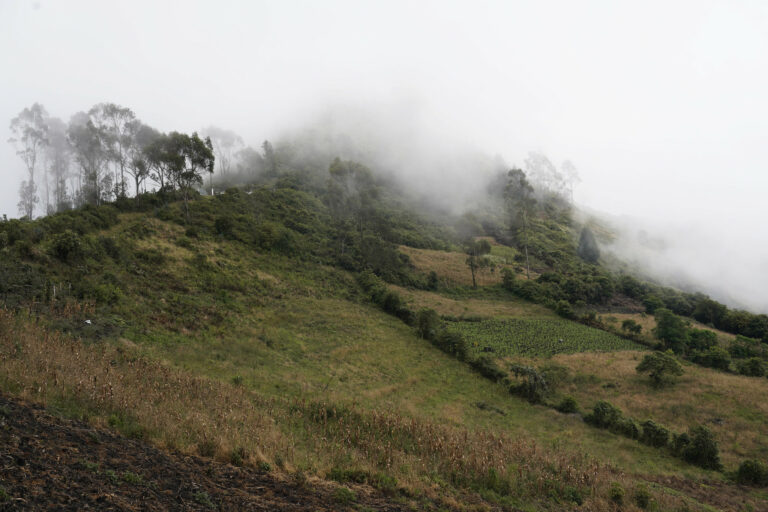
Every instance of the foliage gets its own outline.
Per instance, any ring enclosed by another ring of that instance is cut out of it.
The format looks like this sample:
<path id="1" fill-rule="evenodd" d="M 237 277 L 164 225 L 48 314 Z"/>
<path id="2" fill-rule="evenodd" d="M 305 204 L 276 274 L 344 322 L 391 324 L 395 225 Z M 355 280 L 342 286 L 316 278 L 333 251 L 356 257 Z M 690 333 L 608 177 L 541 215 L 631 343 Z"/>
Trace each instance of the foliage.
<path id="1" fill-rule="evenodd" d="M 585 226 L 582 230 L 580 236 L 577 251 L 578 255 L 585 261 L 591 263 L 596 263 L 600 256 L 600 251 L 593 233 L 590 228 Z"/>
<path id="2" fill-rule="evenodd" d="M 627 319 L 622 322 L 622 327 L 621 325 L 622 330 L 634 334 L 640 334 L 642 330 L 642 326 L 633 320 L 631 319 Z"/>
<path id="3" fill-rule="evenodd" d="M 765 361 L 756 357 L 754 357 L 743 361 L 739 361 L 737 365 L 737 369 L 740 374 L 753 377 L 764 377 L 768 371 L 767 366 Z"/>
<path id="4" fill-rule="evenodd" d="M 567 414 L 577 413 L 579 409 L 577 401 L 571 396 L 565 396 L 559 403 L 556 408 L 559 412 Z"/>
<path id="5" fill-rule="evenodd" d="M 681 354 L 685 352 L 688 340 L 688 333 L 685 321 L 666 308 L 661 308 L 654 311 L 657 324 L 654 332 L 657 338 L 663 342 L 665 348 L 671 350 L 676 354 Z"/>
<path id="6" fill-rule="evenodd" d="M 588 351 L 603 351 L 628 350 L 640 348 L 637 344 L 606 332 L 559 318 L 514 318 L 503 320 L 486 320 L 479 322 L 451 322 L 447 328 L 462 333 L 472 342 L 472 348 L 476 353 L 483 347 L 490 347 L 499 355 L 550 356 L 555 354 Z"/>
<path id="7" fill-rule="evenodd" d="M 623 417 L 622 411 L 610 403 L 601 399 L 594 405 L 592 413 L 589 414 L 584 418 L 586 422 L 600 428 L 610 429 L 619 424 L 620 421 Z"/>
<path id="8" fill-rule="evenodd" d="M 683 439 L 679 442 L 677 447 L 683 459 L 690 463 L 706 469 L 718 470 L 722 469 L 722 465 L 720 461 L 718 445 L 711 431 L 706 426 L 697 426 L 689 429 L 687 436 L 687 440 Z"/>
<path id="9" fill-rule="evenodd" d="M 721 347 L 717 346 L 714 346 L 703 352 L 694 352 L 691 356 L 691 360 L 696 363 L 706 367 L 718 369 L 726 371 L 730 368 L 731 359 L 727 351 Z"/>
<path id="10" fill-rule="evenodd" d="M 741 462 L 736 474 L 736 480 L 739 484 L 763 487 L 768 486 L 768 466 L 762 462 L 752 459 Z"/>
<path id="11" fill-rule="evenodd" d="M 510 386 L 510 392 L 522 396 L 532 403 L 542 403 L 549 390 L 549 387 L 544 376 L 534 367 L 512 363 L 510 366 L 510 370 L 516 378 L 521 379 L 521 381 Z"/>
<path id="12" fill-rule="evenodd" d="M 670 431 L 665 427 L 649 419 L 645 421 L 641 424 L 642 430 L 642 434 L 640 437 L 640 441 L 647 445 L 659 448 L 667 446 L 670 439 Z"/>
<path id="13" fill-rule="evenodd" d="M 655 387 L 660 387 L 666 384 L 673 382 L 673 377 L 683 375 L 683 370 L 680 364 L 671 353 L 654 352 L 646 355 L 636 369 L 637 373 L 648 373 Z"/>

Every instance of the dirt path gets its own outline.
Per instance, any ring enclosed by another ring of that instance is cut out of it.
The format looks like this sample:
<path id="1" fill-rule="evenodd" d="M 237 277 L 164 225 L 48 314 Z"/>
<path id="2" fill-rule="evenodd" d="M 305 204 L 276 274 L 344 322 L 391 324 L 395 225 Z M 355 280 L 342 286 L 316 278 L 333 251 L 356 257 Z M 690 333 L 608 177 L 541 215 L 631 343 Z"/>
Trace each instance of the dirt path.
<path id="1" fill-rule="evenodd" d="M 268 473 L 159 450 L 145 443 L 125 438 L 108 431 L 94 428 L 82 422 L 65 420 L 52 416 L 39 407 L 0 395 L 0 510 L 52 510 L 147 511 L 172 510 L 335 511 L 369 509 L 380 511 L 410 510 L 369 488 L 360 485 L 353 488 L 356 497 L 353 503 L 341 503 L 343 496 L 336 495 L 339 486 L 325 482 L 296 482 Z"/>

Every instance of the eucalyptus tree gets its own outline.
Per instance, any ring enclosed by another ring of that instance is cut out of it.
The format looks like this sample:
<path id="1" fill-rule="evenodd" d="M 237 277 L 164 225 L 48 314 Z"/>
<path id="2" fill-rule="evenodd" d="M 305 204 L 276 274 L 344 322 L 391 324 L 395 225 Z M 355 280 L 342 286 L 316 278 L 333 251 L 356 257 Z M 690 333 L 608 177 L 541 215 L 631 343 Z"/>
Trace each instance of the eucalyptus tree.
<path id="1" fill-rule="evenodd" d="M 142 184 L 149 178 L 154 168 L 149 149 L 153 143 L 161 137 L 161 134 L 155 129 L 136 120 L 132 124 L 131 128 L 132 136 L 130 144 L 127 148 L 125 171 L 134 179 L 135 189 L 135 197 L 139 196 Z"/>
<path id="2" fill-rule="evenodd" d="M 224 177 L 228 176 L 232 169 L 232 163 L 238 152 L 245 147 L 243 139 L 239 135 L 232 131 L 212 125 L 200 131 L 202 135 L 210 138 L 216 160 L 216 166 L 219 176 Z"/>
<path id="3" fill-rule="evenodd" d="M 135 136 L 136 117 L 131 109 L 112 103 L 100 103 L 91 108 L 88 114 L 104 139 L 103 143 L 110 161 L 114 163 L 115 196 L 124 197 L 126 188 L 125 173 L 127 165 L 129 149 Z"/>
<path id="4" fill-rule="evenodd" d="M 109 197 L 109 191 L 104 190 L 105 186 L 109 184 L 111 180 L 105 179 L 104 171 L 109 159 L 109 149 L 105 143 L 106 138 L 102 130 L 96 126 L 89 115 L 83 112 L 79 112 L 72 116 L 68 126 L 68 136 L 76 161 L 80 167 L 79 182 L 79 191 L 77 199 L 79 203 L 99 204 Z"/>
<path id="5" fill-rule="evenodd" d="M 11 137 L 8 141 L 14 146 L 16 153 L 22 160 L 26 169 L 27 179 L 22 182 L 20 189 L 20 200 L 18 204 L 19 212 L 31 220 L 33 216 L 35 206 L 39 201 L 35 179 L 35 172 L 38 165 L 38 161 L 48 143 L 48 130 L 47 121 L 48 115 L 44 107 L 35 102 L 31 107 L 25 108 L 10 122 Z"/>
<path id="6" fill-rule="evenodd" d="M 53 202 L 48 207 L 50 211 L 56 212 L 66 210 L 71 207 L 70 199 L 67 189 L 67 180 L 70 176 L 70 170 L 72 154 L 72 149 L 67 134 L 67 125 L 60 118 L 49 118 L 48 123 L 48 143 L 46 150 L 47 170 L 49 177 L 47 188 L 51 188 L 53 192 Z"/>
<path id="7" fill-rule="evenodd" d="M 184 202 L 186 220 L 189 221 L 189 192 L 196 185 L 203 185 L 202 172 L 214 173 L 215 157 L 212 143 L 210 138 L 201 139 L 195 131 L 191 136 L 177 132 L 170 132 L 169 137 L 169 149 L 175 157 L 177 164 L 171 167 L 171 176 L 176 187 L 181 191 Z"/>
<path id="8" fill-rule="evenodd" d="M 526 258 L 526 274 L 528 279 L 530 279 L 530 270 L 529 253 L 528 248 L 530 235 L 529 230 L 529 219 L 536 205 L 536 201 L 533 196 L 534 190 L 528 180 L 525 172 L 520 169 L 514 168 L 507 172 L 507 181 L 504 191 L 505 203 L 510 220 L 510 226 L 518 243 L 523 245 Z"/>

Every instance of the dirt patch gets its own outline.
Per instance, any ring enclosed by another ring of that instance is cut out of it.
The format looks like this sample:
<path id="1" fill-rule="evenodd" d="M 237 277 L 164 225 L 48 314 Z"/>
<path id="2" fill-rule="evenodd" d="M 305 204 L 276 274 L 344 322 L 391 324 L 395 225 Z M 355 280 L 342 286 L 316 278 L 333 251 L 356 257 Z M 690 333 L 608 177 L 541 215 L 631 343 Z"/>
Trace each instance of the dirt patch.
<path id="1" fill-rule="evenodd" d="M 0 510 L 98 510 L 119 511 L 200 510 L 307 511 L 356 510 L 362 507 L 383 511 L 408 510 L 405 506 L 391 503 L 392 499 L 366 486 L 353 486 L 354 503 L 340 503 L 339 487 L 334 483 L 315 480 L 291 479 L 280 475 L 160 450 L 140 441 L 132 440 L 81 422 L 61 419 L 48 414 L 40 407 L 0 395 L 0 488 Z"/>

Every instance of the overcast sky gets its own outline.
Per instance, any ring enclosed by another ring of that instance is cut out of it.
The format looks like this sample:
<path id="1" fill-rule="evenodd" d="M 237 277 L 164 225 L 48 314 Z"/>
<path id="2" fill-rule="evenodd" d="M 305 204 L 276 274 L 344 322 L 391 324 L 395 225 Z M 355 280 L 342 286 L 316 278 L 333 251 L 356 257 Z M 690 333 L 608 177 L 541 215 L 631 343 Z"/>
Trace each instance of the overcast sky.
<path id="1" fill-rule="evenodd" d="M 567 158 L 575 163 L 583 179 L 575 200 L 598 210 L 675 226 L 675 233 L 696 233 L 702 250 L 686 251 L 700 263 L 710 241 L 724 242 L 705 261 L 703 273 L 738 281 L 740 299 L 755 307 L 768 306 L 768 231 L 762 226 L 768 215 L 768 1 L 559 2 L 337 1 L 212 2 L 0 0 L 0 135 L 8 139 L 8 121 L 32 102 L 41 102 L 51 114 L 65 118 L 98 102 L 109 101 L 131 107 L 142 120 L 160 129 L 190 131 L 212 124 L 234 129 L 253 145 L 285 128 L 295 126 L 329 104 L 344 102 L 368 105 L 375 109 L 418 112 L 407 121 L 443 140 L 502 155 L 508 162 L 521 164 L 529 150 L 542 151 L 556 164 Z M 0 213 L 16 216 L 17 189 L 24 169 L 8 143 L 0 143 Z"/>

